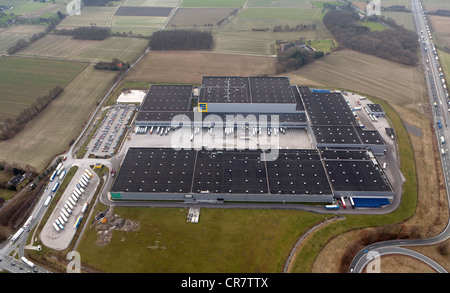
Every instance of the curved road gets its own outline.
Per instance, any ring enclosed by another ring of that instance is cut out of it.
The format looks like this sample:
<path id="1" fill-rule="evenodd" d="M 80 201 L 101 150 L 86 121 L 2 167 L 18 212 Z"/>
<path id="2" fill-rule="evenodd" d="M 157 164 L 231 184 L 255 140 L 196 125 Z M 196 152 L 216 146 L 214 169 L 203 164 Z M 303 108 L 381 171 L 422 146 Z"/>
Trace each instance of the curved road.
<path id="1" fill-rule="evenodd" d="M 449 111 L 447 108 L 447 100 L 442 86 L 440 82 L 439 69 L 439 64 L 433 54 L 434 45 L 432 43 L 431 38 L 427 31 L 427 26 L 419 0 L 411 0 L 413 13 L 418 33 L 422 55 L 424 62 L 425 75 L 427 78 L 427 83 L 433 108 L 435 122 L 440 121 L 444 124 L 442 128 L 436 127 L 436 135 L 439 140 L 439 144 L 446 153 L 441 155 L 441 161 L 443 169 L 447 193 L 447 200 L 450 208 L 450 197 L 449 192 L 450 188 L 449 175 L 450 167 L 447 156 L 448 147 L 440 141 L 440 137 L 444 137 L 445 141 L 449 141 L 450 134 L 447 123 L 449 121 Z M 401 254 L 410 256 L 418 259 L 428 264 L 438 272 L 446 273 L 446 270 L 433 260 L 417 252 L 399 246 L 410 246 L 431 245 L 443 242 L 450 237 L 450 221 L 444 230 L 438 235 L 434 237 L 426 239 L 408 240 L 395 240 L 376 243 L 363 248 L 354 258 L 350 266 L 350 272 L 361 272 L 364 268 L 372 259 L 373 255 Z"/>

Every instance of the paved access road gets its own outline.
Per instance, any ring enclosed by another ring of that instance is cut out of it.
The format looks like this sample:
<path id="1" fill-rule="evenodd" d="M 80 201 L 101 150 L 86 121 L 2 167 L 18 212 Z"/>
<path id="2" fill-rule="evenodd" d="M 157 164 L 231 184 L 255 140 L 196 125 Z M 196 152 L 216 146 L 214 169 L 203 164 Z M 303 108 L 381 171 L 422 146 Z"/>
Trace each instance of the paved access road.
<path id="1" fill-rule="evenodd" d="M 411 0 L 413 13 L 418 35 L 427 82 L 431 105 L 435 121 L 436 138 L 441 149 L 441 162 L 443 170 L 447 193 L 447 200 L 450 206 L 450 198 L 449 194 L 450 186 L 450 162 L 449 145 L 450 131 L 447 124 L 450 123 L 449 106 L 446 96 L 447 92 L 443 87 L 439 73 L 440 66 L 438 61 L 434 52 L 435 47 L 430 36 L 422 8 L 419 0 Z M 402 254 L 417 258 L 428 264 L 438 272 L 447 272 L 442 267 L 433 260 L 417 252 L 401 247 L 405 246 L 433 245 L 444 241 L 450 237 L 450 227 L 448 223 L 447 226 L 439 235 L 428 239 L 410 240 L 395 240 L 377 243 L 367 246 L 358 253 L 353 260 L 350 267 L 350 272 L 361 272 L 364 268 L 372 259 L 373 255 Z M 442 126 L 437 125 L 439 120 Z M 443 141 L 440 140 L 443 136 Z"/>

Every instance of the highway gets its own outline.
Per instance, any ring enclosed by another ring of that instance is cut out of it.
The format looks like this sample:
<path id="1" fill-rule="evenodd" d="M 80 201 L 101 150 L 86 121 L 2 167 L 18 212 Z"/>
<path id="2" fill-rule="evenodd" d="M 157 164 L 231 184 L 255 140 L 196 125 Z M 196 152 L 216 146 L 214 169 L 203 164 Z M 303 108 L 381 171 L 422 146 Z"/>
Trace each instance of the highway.
<path id="1" fill-rule="evenodd" d="M 433 116 L 437 141 L 440 149 L 441 163 L 444 176 L 447 194 L 447 200 L 450 210 L 450 195 L 449 197 L 450 183 L 449 139 L 450 137 L 449 128 L 450 116 L 449 111 L 450 105 L 448 101 L 448 94 L 442 82 L 442 78 L 440 70 L 439 60 L 437 59 L 431 33 L 428 28 L 421 5 L 419 0 L 411 0 L 413 13 L 419 40 L 421 53 Z M 372 259 L 374 252 L 380 256 L 390 254 L 401 254 L 410 256 L 418 259 L 428 264 L 438 272 L 444 273 L 447 271 L 440 266 L 437 262 L 421 254 L 403 247 L 408 246 L 431 245 L 439 243 L 449 238 L 450 234 L 450 227 L 448 222 L 446 228 L 438 235 L 434 237 L 426 239 L 408 240 L 395 240 L 376 243 L 363 248 L 354 258 L 350 266 L 349 272 L 357 273 L 361 272 Z"/>

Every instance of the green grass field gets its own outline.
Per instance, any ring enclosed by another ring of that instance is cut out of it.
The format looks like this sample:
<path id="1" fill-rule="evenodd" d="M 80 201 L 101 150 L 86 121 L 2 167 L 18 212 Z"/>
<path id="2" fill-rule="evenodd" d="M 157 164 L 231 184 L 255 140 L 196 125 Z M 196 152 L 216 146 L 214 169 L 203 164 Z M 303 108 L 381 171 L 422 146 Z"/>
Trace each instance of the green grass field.
<path id="1" fill-rule="evenodd" d="M 184 7 L 182 8 L 189 7 L 234 7 L 238 8 L 243 6 L 245 2 L 245 0 L 183 0 L 183 1 L 180 7 Z"/>
<path id="2" fill-rule="evenodd" d="M 363 21 L 365 22 L 358 23 L 362 26 L 368 27 L 371 31 L 382 31 L 388 29 L 385 26 L 377 22 L 367 21 Z"/>
<path id="3" fill-rule="evenodd" d="M 82 260 L 106 272 L 147 273 L 190 273 L 195 272 L 202 273 L 251 273 L 280 272 L 291 249 L 299 237 L 306 229 L 327 216 L 300 211 L 260 210 L 230 209 L 201 209 L 199 224 L 186 223 L 187 209 L 115 208 L 114 212 L 124 218 L 140 222 L 140 230 L 133 232 L 114 231 L 111 243 L 105 246 L 97 246 L 95 242 L 98 234 L 94 229 L 89 229 L 78 246 L 78 250 L 82 256 Z"/>
<path id="4" fill-rule="evenodd" d="M 48 91 L 58 85 L 64 87 L 86 67 L 87 64 L 52 60 L 37 59 L 14 57 L 7 57 L 0 59 L 0 121 L 4 121 L 8 118 L 14 118 L 23 110 L 31 105 L 39 97 L 48 94 Z"/>

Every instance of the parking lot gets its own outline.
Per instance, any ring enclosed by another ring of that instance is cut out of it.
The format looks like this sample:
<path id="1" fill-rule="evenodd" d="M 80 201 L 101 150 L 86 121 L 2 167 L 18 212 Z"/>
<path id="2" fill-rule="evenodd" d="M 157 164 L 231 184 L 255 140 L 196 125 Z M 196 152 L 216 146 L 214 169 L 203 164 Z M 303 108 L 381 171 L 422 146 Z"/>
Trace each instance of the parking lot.
<path id="1" fill-rule="evenodd" d="M 47 222 L 44 226 L 42 231 L 40 237 L 44 245 L 52 249 L 60 251 L 66 249 L 72 240 L 77 230 L 75 226 L 77 219 L 84 216 L 82 210 L 85 203 L 90 203 L 96 189 L 100 181 L 93 171 L 89 169 L 94 176 L 89 181 L 84 191 L 78 199 L 75 205 L 71 204 L 69 217 L 67 217 L 67 222 L 64 223 L 64 229 L 62 230 L 56 231 L 53 225 L 54 222 L 61 217 L 62 210 L 67 210 L 66 205 L 69 205 L 71 199 L 78 182 L 85 172 L 86 167 L 78 166 L 78 169 L 68 186 L 55 207 Z"/>
<path id="2" fill-rule="evenodd" d="M 134 106 L 122 105 L 115 105 L 108 109 L 106 114 L 102 121 L 100 121 L 99 127 L 93 135 L 87 147 L 87 155 L 101 156 L 102 157 L 106 155 L 113 155 L 123 134 L 126 130 L 126 126 L 135 108 Z"/>

